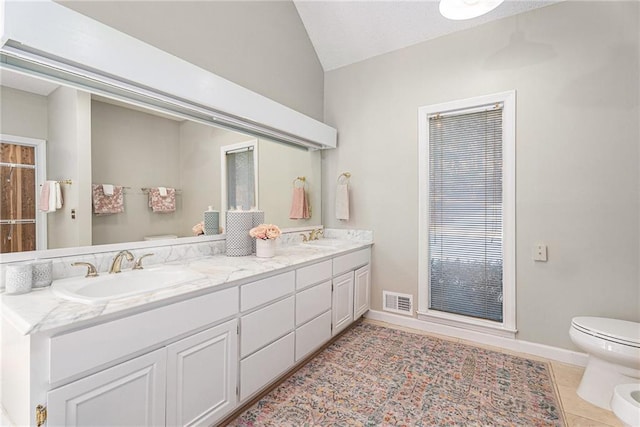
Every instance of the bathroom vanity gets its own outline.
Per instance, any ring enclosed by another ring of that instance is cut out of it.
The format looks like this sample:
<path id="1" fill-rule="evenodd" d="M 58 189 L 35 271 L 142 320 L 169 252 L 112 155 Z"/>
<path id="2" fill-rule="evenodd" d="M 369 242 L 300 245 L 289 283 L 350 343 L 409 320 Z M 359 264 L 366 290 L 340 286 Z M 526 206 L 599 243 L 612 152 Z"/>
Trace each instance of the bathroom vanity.
<path id="1" fill-rule="evenodd" d="M 2 296 L 3 318 L 3 405 L 11 420 L 19 425 L 35 425 L 44 413 L 38 406 L 46 407 L 48 425 L 213 425 L 255 396 L 298 364 L 368 310 L 370 291 L 370 241 L 325 239 L 315 242 L 280 246 L 274 258 L 209 256 L 181 262 L 181 266 L 201 274 L 198 279 L 166 289 L 106 303 L 90 304 L 60 299 L 49 289 L 18 296 Z"/>

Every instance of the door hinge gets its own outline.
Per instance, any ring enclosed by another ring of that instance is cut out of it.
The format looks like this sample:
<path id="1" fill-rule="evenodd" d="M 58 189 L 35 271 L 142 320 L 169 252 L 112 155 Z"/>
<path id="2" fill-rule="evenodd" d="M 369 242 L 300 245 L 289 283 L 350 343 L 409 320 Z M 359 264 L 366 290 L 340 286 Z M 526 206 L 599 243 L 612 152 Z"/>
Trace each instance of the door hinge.
<path id="1" fill-rule="evenodd" d="M 239 388 L 237 385 L 235 390 L 236 392 L 236 396 L 239 396 Z"/>
<path id="2" fill-rule="evenodd" d="M 239 336 L 239 332 L 240 326 L 241 325 L 237 324 L 237 333 Z"/>
<path id="3" fill-rule="evenodd" d="M 47 420 L 47 409 L 45 406 L 41 405 L 37 405 L 36 410 L 35 408 L 36 414 L 36 426 L 39 427 L 43 425 Z"/>

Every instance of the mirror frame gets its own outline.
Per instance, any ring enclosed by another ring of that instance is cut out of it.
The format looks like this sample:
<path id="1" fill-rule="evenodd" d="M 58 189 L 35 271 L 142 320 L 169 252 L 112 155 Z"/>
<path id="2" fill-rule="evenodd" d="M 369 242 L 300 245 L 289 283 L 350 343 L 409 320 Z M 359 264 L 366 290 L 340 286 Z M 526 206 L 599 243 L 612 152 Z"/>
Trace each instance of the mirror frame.
<path id="1" fill-rule="evenodd" d="M 52 1 L 38 2 L 4 2 L 3 32 L 0 36 L 0 67 L 120 101 L 202 123 L 313 150 L 335 148 L 337 144 L 337 133 L 336 129 L 167 53 Z M 132 249 L 206 242 L 226 239 L 226 234 L 211 236 L 200 236 L 158 241 L 122 243 L 2 254 L 1 264 L 38 258 L 50 258 L 117 251 L 123 248 Z M 179 83 L 173 78 L 175 74 L 184 76 Z M 313 227 L 301 227 L 290 230 L 297 231 Z"/>

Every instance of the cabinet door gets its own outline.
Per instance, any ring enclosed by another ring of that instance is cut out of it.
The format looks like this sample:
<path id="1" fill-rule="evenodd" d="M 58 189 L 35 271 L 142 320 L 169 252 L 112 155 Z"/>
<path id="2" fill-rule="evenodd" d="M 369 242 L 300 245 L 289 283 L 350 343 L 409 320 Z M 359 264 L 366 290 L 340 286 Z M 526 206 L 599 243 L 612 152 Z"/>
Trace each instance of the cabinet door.
<path id="1" fill-rule="evenodd" d="M 370 307 L 370 266 L 368 265 L 355 271 L 354 294 L 354 320 L 357 319 L 365 313 Z"/>
<path id="2" fill-rule="evenodd" d="M 213 425 L 236 406 L 237 362 L 237 321 L 236 319 L 206 330 L 177 342 L 167 347 L 167 426 Z"/>
<path id="3" fill-rule="evenodd" d="M 332 335 L 335 335 L 349 325 L 353 320 L 353 298 L 354 276 L 353 272 L 348 273 L 333 279 L 332 313 L 332 322 L 333 326 Z"/>
<path id="4" fill-rule="evenodd" d="M 163 348 L 76 381 L 48 392 L 47 396 L 48 404 L 48 426 L 156 426 L 165 424 L 165 401 L 166 349 Z"/>

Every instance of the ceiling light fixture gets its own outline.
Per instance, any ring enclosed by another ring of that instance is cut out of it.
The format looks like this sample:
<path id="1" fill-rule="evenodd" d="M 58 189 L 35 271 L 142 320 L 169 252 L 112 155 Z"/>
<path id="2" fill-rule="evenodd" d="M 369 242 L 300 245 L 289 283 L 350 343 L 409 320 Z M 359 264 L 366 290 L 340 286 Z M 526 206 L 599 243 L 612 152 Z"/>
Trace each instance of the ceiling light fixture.
<path id="1" fill-rule="evenodd" d="M 439 7 L 440 13 L 446 18 L 453 20 L 464 20 L 474 18 L 486 14 L 500 5 L 505 0 L 440 0 Z"/>

